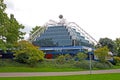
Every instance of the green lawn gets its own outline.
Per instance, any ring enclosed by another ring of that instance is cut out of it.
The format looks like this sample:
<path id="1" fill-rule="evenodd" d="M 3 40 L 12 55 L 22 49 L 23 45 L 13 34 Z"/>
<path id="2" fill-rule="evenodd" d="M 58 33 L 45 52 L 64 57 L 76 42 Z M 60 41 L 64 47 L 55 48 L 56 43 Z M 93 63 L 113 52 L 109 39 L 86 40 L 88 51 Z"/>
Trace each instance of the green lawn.
<path id="1" fill-rule="evenodd" d="M 48 68 L 42 68 L 44 67 L 41 68 L 37 67 L 39 68 L 35 67 L 34 68 L 28 67 L 0 67 L 0 72 L 59 72 L 72 71 L 81 71 L 83 69 L 75 68 L 50 68 L 52 67 Z"/>
<path id="2" fill-rule="evenodd" d="M 53 64 L 55 63 L 51 61 L 39 63 L 36 67 L 31 67 L 25 64 L 21 64 L 11 60 L 0 60 L 0 72 L 58 72 L 73 71 L 77 71 L 84 70 L 79 68 L 74 68 L 69 65 L 70 64 L 59 65 Z"/>
<path id="3" fill-rule="evenodd" d="M 0 77 L 0 80 L 120 80 L 119 76 L 120 78 L 120 73 L 115 73 L 117 74 L 96 74 L 92 75 L 94 74 L 90 75 L 91 74 L 87 75 L 82 75 L 68 76 L 54 76 L 40 77 L 6 77 L 4 78 Z"/>
<path id="4" fill-rule="evenodd" d="M 52 61 L 50 60 L 45 61 L 41 63 L 37 63 L 39 64 L 35 67 L 31 67 L 25 64 L 21 64 L 16 62 L 12 60 L 8 60 L 4 59 L 6 60 L 0 60 L 0 72 L 59 72 L 74 71 L 88 70 L 90 69 L 84 69 L 77 67 L 78 68 L 74 67 L 72 67 L 74 66 L 68 63 L 64 64 L 55 64 L 55 62 L 53 59 Z M 120 66 L 115 66 L 111 68 L 108 69 L 119 69 L 120 67 Z M 99 70 L 101 69 L 94 68 L 94 70 Z"/>

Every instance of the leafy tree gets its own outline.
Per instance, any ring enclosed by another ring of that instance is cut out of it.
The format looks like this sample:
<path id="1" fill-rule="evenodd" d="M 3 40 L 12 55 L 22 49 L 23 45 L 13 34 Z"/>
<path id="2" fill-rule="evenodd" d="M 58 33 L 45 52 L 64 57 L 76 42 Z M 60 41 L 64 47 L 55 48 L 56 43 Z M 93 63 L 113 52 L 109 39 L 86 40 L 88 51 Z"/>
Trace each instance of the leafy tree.
<path id="1" fill-rule="evenodd" d="M 119 56 L 120 58 L 120 38 L 117 38 L 115 41 L 116 46 L 117 56 Z"/>
<path id="2" fill-rule="evenodd" d="M 15 19 L 13 14 L 11 14 L 10 17 L 9 21 L 9 25 L 6 27 L 9 27 L 5 30 L 7 30 L 6 33 L 6 37 L 5 35 L 6 38 L 7 48 L 11 48 L 13 45 L 15 43 L 19 40 L 25 38 L 22 36 L 26 34 L 25 33 L 20 31 L 20 30 L 25 28 L 24 27 L 23 25 L 18 23 L 16 19 Z"/>
<path id="3" fill-rule="evenodd" d="M 0 0 L 0 10 L 4 11 L 6 7 L 6 4 L 2 3 L 4 2 L 4 0 Z"/>
<path id="4" fill-rule="evenodd" d="M 0 1 L 0 45 L 2 44 L 4 46 L 0 46 L 1 49 L 6 48 L 4 47 L 9 48 L 11 48 L 15 42 L 16 43 L 19 39 L 23 39 L 23 35 L 26 34 L 22 32 L 21 29 L 24 29 L 24 26 L 18 23 L 19 22 L 15 19 L 13 14 L 10 15 L 10 19 L 8 16 L 5 12 L 6 6 L 6 4 L 2 3 L 5 1 L 1 0 Z"/>
<path id="5" fill-rule="evenodd" d="M 9 22 L 10 20 L 10 25 L 8 30 L 9 32 L 8 36 L 10 36 L 12 37 L 8 37 L 8 41 L 12 43 L 14 42 L 12 41 L 17 41 L 24 38 L 23 35 L 25 35 L 25 33 L 20 31 L 20 30 L 25 28 L 24 27 L 21 23 L 20 25 L 16 19 L 15 19 L 13 14 L 11 14 L 10 17 Z M 14 32 L 14 33 L 13 34 L 13 32 Z M 13 36 L 11 36 L 11 35 L 12 35 Z M 9 38 L 10 38 L 10 39 L 9 40 Z"/>
<path id="6" fill-rule="evenodd" d="M 33 28 L 32 27 L 32 31 L 31 29 L 29 36 L 30 34 L 29 41 L 33 42 L 36 37 L 40 35 L 42 34 L 40 33 L 43 33 L 46 28 L 45 27 L 37 26 Z"/>
<path id="7" fill-rule="evenodd" d="M 5 35 L 6 31 L 5 33 L 6 26 L 4 25 L 8 22 L 8 18 L 6 13 L 4 12 L 6 7 L 6 4 L 2 3 L 5 1 L 1 0 L 0 1 L 0 49 L 5 49 L 6 48 L 5 43 L 6 37 L 5 39 Z"/>
<path id="8" fill-rule="evenodd" d="M 37 26 L 33 28 L 32 29 L 30 32 L 30 34 L 32 34 L 37 30 L 40 28 L 43 28 L 39 26 Z"/>
<path id="9" fill-rule="evenodd" d="M 39 48 L 32 45 L 32 44 L 27 41 L 23 40 L 24 41 L 20 41 L 17 45 L 16 43 L 15 57 L 15 60 L 21 63 L 26 63 L 30 65 L 30 66 L 34 66 L 37 62 L 43 60 L 44 58 L 44 53 L 38 49 Z"/>
<path id="10" fill-rule="evenodd" d="M 5 52 L 6 48 L 5 44 L 2 39 L 0 39 L 0 49 L 4 50 Z"/>
<path id="11" fill-rule="evenodd" d="M 95 50 L 95 55 L 99 60 L 101 62 L 106 62 L 106 58 L 108 55 L 109 49 L 105 46 L 100 48 L 99 48 Z"/>
<path id="12" fill-rule="evenodd" d="M 110 51 L 114 53 L 115 51 L 115 44 L 113 40 L 108 38 L 101 38 L 99 41 L 100 44 L 103 48 L 103 46 L 107 46 Z"/>

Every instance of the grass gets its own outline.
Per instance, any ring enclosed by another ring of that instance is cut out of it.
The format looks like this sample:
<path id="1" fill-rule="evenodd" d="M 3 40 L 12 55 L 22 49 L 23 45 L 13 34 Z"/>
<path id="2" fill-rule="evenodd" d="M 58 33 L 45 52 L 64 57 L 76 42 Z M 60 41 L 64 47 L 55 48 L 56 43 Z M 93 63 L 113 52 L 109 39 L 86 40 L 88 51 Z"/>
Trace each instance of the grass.
<path id="1" fill-rule="evenodd" d="M 76 71 L 87 70 L 89 69 L 83 69 L 74 67 L 70 64 L 65 63 L 67 64 L 56 64 L 54 60 L 47 60 L 44 62 L 40 63 L 35 67 L 29 67 L 29 66 L 25 64 L 21 64 L 16 62 L 12 60 L 0 60 L 0 72 L 61 72 L 72 71 Z M 120 66 L 115 66 L 111 69 L 119 69 L 120 67 Z M 94 67 L 94 70 L 98 70 L 100 69 L 95 69 Z"/>
<path id="2" fill-rule="evenodd" d="M 33 67 L 35 68 L 27 67 L 0 67 L 0 72 L 59 72 L 72 71 L 79 71 L 83 69 L 73 68 L 41 68 Z"/>
<path id="3" fill-rule="evenodd" d="M 118 66 L 113 66 L 113 69 L 120 69 L 120 66 L 116 65 Z"/>
<path id="4" fill-rule="evenodd" d="M 74 68 L 67 64 L 61 65 L 55 65 L 54 62 L 50 61 L 40 63 L 35 67 L 29 67 L 29 66 L 25 64 L 21 64 L 11 60 L 2 60 L 1 62 L 0 60 L 1 65 L 0 68 L 0 72 L 58 72 L 73 71 L 77 71 L 84 70 L 79 68 Z M 65 66 L 67 67 L 62 67 Z"/>
<path id="5" fill-rule="evenodd" d="M 95 74 L 89 75 L 91 74 L 87 75 L 80 75 L 66 76 L 54 76 L 40 77 L 0 77 L 0 80 L 119 80 L 120 73 L 115 73 L 117 74 L 113 73 L 115 74 Z"/>

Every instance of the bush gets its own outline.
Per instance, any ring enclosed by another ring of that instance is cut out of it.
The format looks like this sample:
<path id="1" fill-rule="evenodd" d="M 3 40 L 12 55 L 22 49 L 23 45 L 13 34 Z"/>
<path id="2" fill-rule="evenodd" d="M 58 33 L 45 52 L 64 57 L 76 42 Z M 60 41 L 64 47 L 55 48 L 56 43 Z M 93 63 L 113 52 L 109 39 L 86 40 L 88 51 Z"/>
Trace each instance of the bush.
<path id="1" fill-rule="evenodd" d="M 26 41 L 21 41 L 17 44 L 16 48 L 18 49 L 15 51 L 15 60 L 18 62 L 22 63 L 26 63 L 30 65 L 31 66 L 35 66 L 35 64 L 39 61 L 43 60 L 44 59 L 44 55 L 42 51 L 41 51 L 36 47 L 34 46 L 30 43 Z"/>
<path id="2" fill-rule="evenodd" d="M 21 53 L 19 54 L 14 58 L 17 62 L 22 63 L 27 63 L 27 61 L 29 57 L 30 56 L 26 53 Z"/>
<path id="3" fill-rule="evenodd" d="M 94 66 L 96 68 L 101 69 L 105 69 L 113 67 L 113 65 L 109 62 L 108 61 L 104 63 L 100 62 L 96 62 Z"/>
<path id="4" fill-rule="evenodd" d="M 76 58 L 80 61 L 84 60 L 88 57 L 87 56 L 85 53 L 81 53 L 81 52 L 77 54 L 75 58 Z"/>
<path id="5" fill-rule="evenodd" d="M 100 48 L 99 48 L 94 51 L 95 55 L 99 60 L 99 61 L 104 63 L 105 62 L 107 61 L 106 58 L 108 55 L 109 49 L 105 46 Z"/>
<path id="6" fill-rule="evenodd" d="M 120 57 L 115 57 L 113 58 L 116 65 L 120 65 Z"/>
<path id="7" fill-rule="evenodd" d="M 71 60 L 72 59 L 71 55 L 67 54 L 65 56 L 66 61 L 67 60 Z"/>
<path id="8" fill-rule="evenodd" d="M 63 55 L 62 55 L 58 56 L 58 58 L 56 60 L 57 63 L 60 64 L 64 64 L 66 60 L 65 61 L 65 56 Z"/>
<path id="9" fill-rule="evenodd" d="M 74 60 L 71 55 L 67 54 L 65 56 L 65 62 L 71 64 L 75 63 L 74 62 Z"/>
<path id="10" fill-rule="evenodd" d="M 5 66 L 5 64 L 2 60 L 1 58 L 0 63 L 0 67 L 1 67 Z"/>
<path id="11" fill-rule="evenodd" d="M 89 62 L 84 60 L 84 61 L 79 62 L 81 61 L 77 61 L 74 65 L 76 68 L 89 69 L 90 67 L 89 66 Z"/>

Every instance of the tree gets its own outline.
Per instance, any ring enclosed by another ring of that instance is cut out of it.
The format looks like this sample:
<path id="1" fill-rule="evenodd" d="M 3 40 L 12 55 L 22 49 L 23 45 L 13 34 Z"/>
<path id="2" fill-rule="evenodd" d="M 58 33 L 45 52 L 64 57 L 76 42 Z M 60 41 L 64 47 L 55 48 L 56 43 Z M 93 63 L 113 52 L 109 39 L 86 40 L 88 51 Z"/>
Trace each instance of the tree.
<path id="1" fill-rule="evenodd" d="M 33 30 L 30 31 L 30 35 L 34 33 L 34 32 L 40 28 L 42 27 L 39 26 L 37 26 L 31 29 Z"/>
<path id="2" fill-rule="evenodd" d="M 108 56 L 109 48 L 108 50 L 107 46 L 106 46 L 99 48 L 95 50 L 95 55 L 99 60 L 101 62 L 106 62 L 106 57 Z"/>
<path id="3" fill-rule="evenodd" d="M 33 29 L 31 30 L 29 36 L 30 34 L 29 41 L 33 42 L 35 38 L 43 33 L 46 28 L 45 27 L 37 26 L 35 28 L 31 28 Z"/>
<path id="4" fill-rule="evenodd" d="M 9 43 L 13 43 L 18 41 L 19 40 L 25 38 L 22 36 L 26 34 L 25 33 L 20 31 L 20 30 L 25 28 L 24 27 L 23 25 L 18 23 L 16 19 L 15 19 L 13 14 L 11 14 L 10 17 L 9 21 L 10 23 L 9 28 L 7 28 L 7 30 L 6 41 Z"/>
<path id="5" fill-rule="evenodd" d="M 111 40 L 113 39 L 105 38 L 100 38 L 99 42 L 102 47 L 105 46 L 107 46 L 110 51 L 114 53 L 115 51 L 115 45 L 114 41 Z"/>
<path id="6" fill-rule="evenodd" d="M 35 66 L 35 64 L 39 61 L 43 60 L 44 58 L 44 53 L 37 48 L 39 47 L 36 47 L 27 41 L 23 40 L 24 41 L 20 41 L 17 45 L 16 43 L 15 57 L 15 59 L 17 62 L 29 64 L 31 66 Z"/>
<path id="7" fill-rule="evenodd" d="M 6 7 L 6 4 L 2 3 L 4 2 L 4 0 L 0 0 L 0 10 L 4 11 Z"/>
<path id="8" fill-rule="evenodd" d="M 40 32 L 44 31 L 45 27 L 37 26 L 31 29 L 33 30 L 30 31 L 30 35 L 31 35 L 37 31 Z"/>
<path id="9" fill-rule="evenodd" d="M 23 39 L 23 35 L 26 34 L 22 32 L 21 29 L 24 29 L 24 27 L 21 23 L 20 25 L 16 19 L 15 19 L 13 14 L 10 15 L 10 19 L 8 16 L 5 12 L 6 6 L 6 4 L 2 3 L 5 1 L 1 0 L 0 1 L 0 45 L 3 45 L 1 46 L 0 47 L 0 49 L 7 48 L 11 48 L 15 42 L 16 43 L 19 39 Z"/>
<path id="10" fill-rule="evenodd" d="M 2 3 L 5 1 L 1 0 L 0 1 L 0 49 L 5 49 L 6 48 L 5 43 L 5 38 L 6 40 L 5 35 L 5 30 L 6 26 L 5 28 L 5 23 L 9 22 L 8 21 L 7 18 L 8 20 L 7 14 L 4 12 L 6 7 L 6 4 Z"/>
<path id="11" fill-rule="evenodd" d="M 119 56 L 120 58 L 120 38 L 117 38 L 115 41 L 116 46 L 117 56 Z"/>

